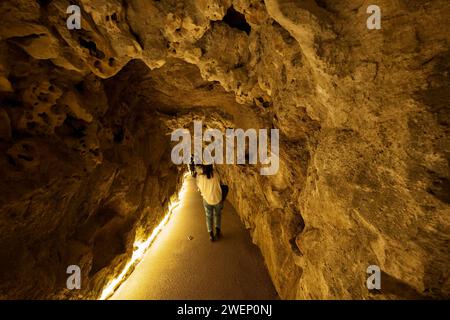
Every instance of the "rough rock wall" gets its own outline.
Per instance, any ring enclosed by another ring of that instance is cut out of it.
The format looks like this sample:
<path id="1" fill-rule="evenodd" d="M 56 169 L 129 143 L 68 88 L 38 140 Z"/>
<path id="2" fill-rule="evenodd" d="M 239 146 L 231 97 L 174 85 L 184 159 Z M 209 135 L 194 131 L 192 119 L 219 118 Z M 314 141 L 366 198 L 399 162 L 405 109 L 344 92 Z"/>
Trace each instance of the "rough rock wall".
<path id="1" fill-rule="evenodd" d="M 90 73 L 85 76 L 56 67 L 46 60 L 33 60 L 12 42 L 3 48 L 13 91 L 2 93 L 1 102 L 2 122 L 1 157 L 0 244 L 0 298 L 97 298 L 106 284 L 116 275 L 130 258 L 135 240 L 144 240 L 166 213 L 170 198 L 177 191 L 178 171 L 170 161 L 170 141 L 151 110 L 123 98 L 115 80 L 105 81 Z M 70 264 L 81 267 L 81 290 L 66 290 L 67 268 Z"/>
<path id="2" fill-rule="evenodd" d="M 157 175 L 167 169 L 144 170 L 168 155 L 163 138 L 155 147 L 148 147 L 147 129 L 161 132 L 182 126 L 189 127 L 194 117 L 214 128 L 280 128 L 280 172 L 264 178 L 254 166 L 223 166 L 219 169 L 231 187 L 230 198 L 262 252 L 281 298 L 362 298 L 449 297 L 450 287 L 448 268 L 450 264 L 448 134 L 449 71 L 447 1 L 376 1 L 382 10 L 382 30 L 366 29 L 368 1 L 289 0 L 107 1 L 97 0 L 73 1 L 83 8 L 82 30 L 68 30 L 65 24 L 68 1 L 3 1 L 0 5 L 2 17 L 0 63 L 2 163 L 4 197 L 2 203 L 2 230 L 8 228 L 2 243 L 17 255 L 5 260 L 21 266 L 32 257 L 36 263 L 55 253 L 47 224 L 38 229 L 32 224 L 52 221 L 60 237 L 81 224 L 79 205 L 89 198 L 86 212 L 101 210 L 97 201 L 122 192 L 121 208 L 126 212 L 142 211 L 142 197 L 136 196 L 135 187 L 174 185 L 177 178 L 167 179 Z M 384 271 L 382 295 L 371 295 L 365 286 L 366 267 L 376 263 Z M 28 241 L 48 252 L 34 253 L 33 249 L 13 250 L 19 234 L 10 225 L 46 232 L 28 233 Z M 88 190 L 107 190 L 118 178 L 117 188 L 99 197 Z M 125 234 L 126 222 L 113 222 L 115 232 Z M 159 153 L 157 161 L 148 158 L 147 147 Z M 85 146 L 76 136 L 81 129 L 86 139 Z M 15 277 L 25 282 L 26 268 Z M 144 64 L 154 71 L 140 73 Z M 47 239 L 51 244 L 38 244 L 37 239 Z M 59 172 L 53 180 L 45 172 Z M 105 260 L 97 266 L 118 264 Z M 159 183 L 149 182 L 148 171 Z M 114 146 L 114 140 L 122 140 L 123 146 Z M 31 196 L 43 189 L 45 196 Z M 40 209 L 26 210 L 35 203 Z M 42 277 L 49 278 L 48 272 L 43 269 Z M 240 106 L 229 98 L 232 93 Z"/>

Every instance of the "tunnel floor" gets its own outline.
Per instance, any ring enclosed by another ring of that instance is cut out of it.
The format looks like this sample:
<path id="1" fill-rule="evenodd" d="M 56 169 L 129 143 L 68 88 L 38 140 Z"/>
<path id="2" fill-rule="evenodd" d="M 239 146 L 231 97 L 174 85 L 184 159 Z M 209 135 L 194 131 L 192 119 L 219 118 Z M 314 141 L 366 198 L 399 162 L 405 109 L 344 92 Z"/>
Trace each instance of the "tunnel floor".
<path id="1" fill-rule="evenodd" d="M 210 242 L 209 237 L 206 231 L 204 210 L 202 204 L 202 199 L 197 189 L 194 178 L 188 176 L 184 182 L 184 190 L 180 204 L 175 210 L 171 218 L 147 252 L 145 256 L 129 277 L 117 290 L 111 298 L 112 300 L 148 299 L 279 299 L 272 283 L 262 257 L 258 248 L 252 243 L 249 235 L 232 206 L 226 202 L 222 214 L 222 236 L 218 241 Z"/>

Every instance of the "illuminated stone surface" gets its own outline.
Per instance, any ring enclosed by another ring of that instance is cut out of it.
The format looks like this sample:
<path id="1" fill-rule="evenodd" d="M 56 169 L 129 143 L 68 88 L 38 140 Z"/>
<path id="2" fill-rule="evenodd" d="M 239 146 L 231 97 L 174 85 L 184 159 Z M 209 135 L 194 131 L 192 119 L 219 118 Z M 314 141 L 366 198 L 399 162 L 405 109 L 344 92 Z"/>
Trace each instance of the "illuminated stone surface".
<path id="1" fill-rule="evenodd" d="M 82 30 L 68 30 L 66 24 L 68 0 L 38 1 L 20 0 L 0 2 L 0 177 L 0 298 L 95 298 L 131 257 L 134 242 L 148 234 L 164 215 L 170 199 L 179 185 L 178 168 L 170 163 L 170 131 L 180 127 L 189 127 L 194 118 L 213 128 L 280 128 L 280 173 L 263 178 L 257 166 L 223 166 L 218 168 L 230 186 L 229 199 L 262 252 L 275 288 L 282 299 L 450 297 L 449 140 L 449 2 L 445 0 L 428 1 L 376 1 L 382 12 L 382 30 L 367 30 L 364 1 L 207 0 L 125 1 L 79 0 L 83 13 Z M 84 271 L 81 291 L 65 290 L 66 266 L 77 263 Z M 382 269 L 382 294 L 371 294 L 366 287 L 366 268 L 373 263 Z"/>

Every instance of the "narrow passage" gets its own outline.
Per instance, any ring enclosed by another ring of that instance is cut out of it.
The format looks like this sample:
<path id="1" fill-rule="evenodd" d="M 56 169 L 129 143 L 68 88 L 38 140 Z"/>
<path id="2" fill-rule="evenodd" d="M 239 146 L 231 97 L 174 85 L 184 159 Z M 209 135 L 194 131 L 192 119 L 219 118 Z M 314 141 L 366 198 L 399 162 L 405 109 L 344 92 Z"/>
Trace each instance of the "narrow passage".
<path id="1" fill-rule="evenodd" d="M 110 299 L 277 299 L 278 297 L 258 248 L 252 243 L 249 235 L 232 206 L 226 201 L 222 214 L 222 236 L 217 242 L 210 242 L 206 231 L 204 210 L 202 204 L 202 199 L 197 189 L 194 178 L 190 177 L 185 178 L 183 195 L 180 204 L 175 210 L 170 220 L 147 251 L 146 255 L 126 281 L 120 287 Z"/>

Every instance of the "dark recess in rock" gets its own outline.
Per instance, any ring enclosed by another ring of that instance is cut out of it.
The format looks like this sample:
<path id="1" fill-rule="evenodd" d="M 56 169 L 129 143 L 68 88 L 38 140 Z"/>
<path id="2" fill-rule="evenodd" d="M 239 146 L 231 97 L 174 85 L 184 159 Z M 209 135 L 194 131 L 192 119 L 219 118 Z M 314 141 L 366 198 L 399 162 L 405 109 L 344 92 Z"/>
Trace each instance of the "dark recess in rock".
<path id="1" fill-rule="evenodd" d="M 245 18 L 245 15 L 235 10 L 233 6 L 231 6 L 227 11 L 226 15 L 224 16 L 223 21 L 231 27 L 245 32 L 248 36 L 249 33 L 250 35 L 251 27 L 247 22 Z"/>

